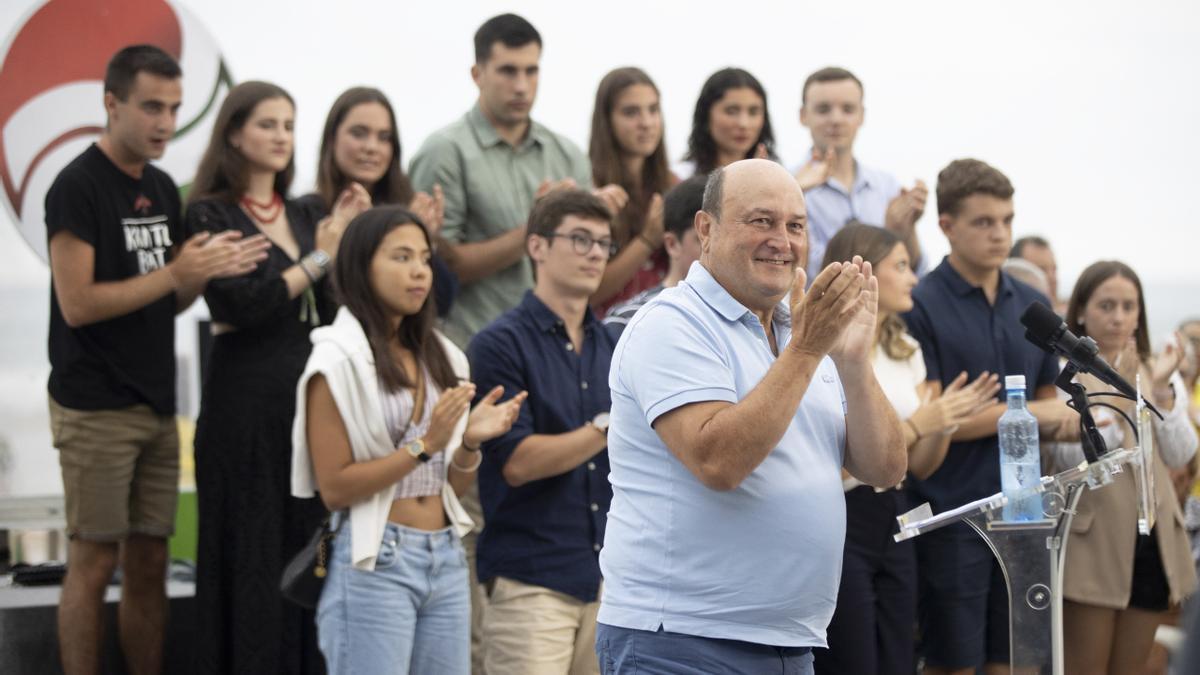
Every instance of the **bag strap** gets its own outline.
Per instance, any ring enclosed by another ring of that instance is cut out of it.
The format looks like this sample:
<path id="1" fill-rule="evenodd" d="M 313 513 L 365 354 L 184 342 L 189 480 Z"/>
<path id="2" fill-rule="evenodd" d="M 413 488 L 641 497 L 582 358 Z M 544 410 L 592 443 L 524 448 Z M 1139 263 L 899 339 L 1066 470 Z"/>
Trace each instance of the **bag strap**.
<path id="1" fill-rule="evenodd" d="M 322 525 L 327 538 L 331 538 L 335 535 L 339 533 L 342 527 L 349 518 L 349 509 L 343 509 L 327 515 Z M 335 514 L 340 516 L 336 527 L 331 529 L 331 522 Z"/>

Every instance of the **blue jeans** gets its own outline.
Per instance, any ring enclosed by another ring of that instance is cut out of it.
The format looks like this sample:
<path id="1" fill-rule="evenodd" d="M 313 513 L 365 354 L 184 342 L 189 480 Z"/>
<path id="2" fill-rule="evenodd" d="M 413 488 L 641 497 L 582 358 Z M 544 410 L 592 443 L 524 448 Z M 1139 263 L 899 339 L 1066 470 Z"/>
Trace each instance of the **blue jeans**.
<path id="1" fill-rule="evenodd" d="M 355 570 L 350 563 L 350 526 L 344 526 L 335 539 L 329 572 L 317 609 L 318 641 L 330 673 L 403 673 L 460 675 L 470 672 L 470 602 L 465 554 L 459 539 L 450 527 L 430 532 L 387 523 L 374 571 Z"/>
<path id="2" fill-rule="evenodd" d="M 813 657 L 811 647 L 777 647 L 733 640 L 708 638 L 663 631 L 660 627 L 657 632 L 629 629 L 597 623 L 596 649 L 602 675 L 619 675 L 623 673 L 634 673 L 650 675 L 693 675 L 699 673 L 719 675 L 767 674 L 790 675 L 813 675 Z"/>

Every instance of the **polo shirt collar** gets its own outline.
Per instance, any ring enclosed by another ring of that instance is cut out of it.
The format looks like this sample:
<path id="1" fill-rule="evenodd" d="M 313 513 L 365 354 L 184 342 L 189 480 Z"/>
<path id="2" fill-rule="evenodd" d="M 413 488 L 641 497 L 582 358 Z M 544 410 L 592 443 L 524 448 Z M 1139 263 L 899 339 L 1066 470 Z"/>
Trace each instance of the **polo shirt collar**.
<path id="1" fill-rule="evenodd" d="M 482 111 L 480 104 L 476 103 L 467 114 L 467 122 L 481 146 L 486 148 L 501 144 L 506 144 Z M 530 127 L 526 137 L 516 149 L 523 149 L 532 144 L 545 145 L 547 131 L 535 121 L 530 120 Z"/>
<path id="2" fill-rule="evenodd" d="M 527 290 L 520 304 L 521 310 L 529 316 L 540 332 L 552 332 L 563 323 L 562 319 L 556 314 L 535 295 L 532 290 Z M 584 313 L 583 326 L 586 333 L 596 321 L 592 311 L 589 307 Z"/>
<path id="3" fill-rule="evenodd" d="M 712 275 L 699 261 L 693 263 L 685 280 L 696 291 L 700 298 L 726 320 L 732 322 L 738 321 L 747 315 L 754 316 L 750 310 L 731 295 Z M 772 316 L 773 323 L 779 325 L 781 321 L 786 325 L 790 325 L 790 312 L 785 298 L 776 306 Z"/>
<path id="4" fill-rule="evenodd" d="M 950 288 L 956 295 L 965 296 L 980 289 L 966 280 L 949 262 L 948 256 L 945 256 L 936 271 L 943 277 Z M 1001 269 L 999 276 L 999 280 L 997 292 L 997 298 L 1008 297 L 1014 293 L 1014 288 L 1010 277 Z"/>

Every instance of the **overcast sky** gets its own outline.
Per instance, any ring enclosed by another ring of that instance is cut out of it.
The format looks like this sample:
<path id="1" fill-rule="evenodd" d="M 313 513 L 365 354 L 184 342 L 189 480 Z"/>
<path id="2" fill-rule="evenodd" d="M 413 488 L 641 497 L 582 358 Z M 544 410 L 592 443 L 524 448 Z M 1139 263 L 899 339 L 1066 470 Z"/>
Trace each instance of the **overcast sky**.
<path id="1" fill-rule="evenodd" d="M 906 183 L 920 177 L 932 186 L 938 170 L 955 157 L 973 156 L 1004 170 L 1017 188 L 1015 236 L 1039 232 L 1057 248 L 1065 293 L 1078 272 L 1095 259 L 1118 257 L 1130 263 L 1148 281 L 1200 281 L 1200 270 L 1186 254 L 1200 251 L 1194 204 L 1200 137 L 1194 127 L 1200 116 L 1200 3 L 1019 2 L 791 2 L 682 3 L 617 0 L 562 12 L 562 2 L 488 3 L 389 3 L 346 0 L 338 3 L 271 0 L 181 1 L 215 37 L 236 79 L 271 79 L 291 91 L 298 106 L 296 193 L 312 187 L 320 126 L 330 103 L 347 85 L 368 83 L 385 89 L 396 106 L 407 160 L 428 133 L 461 115 L 475 100 L 469 73 L 472 31 L 488 16 L 514 7 L 538 27 L 546 41 L 535 118 L 586 146 L 595 86 L 607 69 L 632 64 L 645 68 L 662 90 L 669 152 L 676 157 L 684 151 L 693 105 L 702 82 L 713 71 L 728 64 L 747 68 L 765 84 L 781 154 L 789 165 L 801 160 L 810 139 L 797 120 L 800 84 L 810 71 L 830 63 L 849 67 L 865 82 L 867 115 L 856 149 L 860 160 L 890 170 Z M 0 270 L 0 284 L 43 278 L 42 264 L 14 239 L 9 213 L 0 211 L 0 246 L 12 254 Z M 0 5 L 0 33 L 9 36 L 40 3 L 10 0 Z M 935 256 L 946 252 L 931 202 L 919 226 L 924 245 Z"/>

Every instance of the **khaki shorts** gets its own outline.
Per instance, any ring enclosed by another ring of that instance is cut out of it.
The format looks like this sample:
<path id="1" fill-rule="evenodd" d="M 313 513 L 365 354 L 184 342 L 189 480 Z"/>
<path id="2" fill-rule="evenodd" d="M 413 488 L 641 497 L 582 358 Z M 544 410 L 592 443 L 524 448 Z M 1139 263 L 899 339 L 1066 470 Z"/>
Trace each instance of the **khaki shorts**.
<path id="1" fill-rule="evenodd" d="M 120 541 L 131 533 L 168 538 L 173 532 L 179 480 L 179 442 L 175 417 L 158 414 L 145 404 L 114 410 L 87 411 L 64 408 L 50 397 L 49 406 L 53 444 L 59 450 L 64 492 L 68 536 L 94 541 Z"/>
<path id="2" fill-rule="evenodd" d="M 502 577 L 492 579 L 489 599 L 484 608 L 482 622 L 484 671 L 489 675 L 599 675 L 600 669 L 596 651 L 596 619 L 600 602 L 585 603 L 571 596 L 545 588 Z"/>

